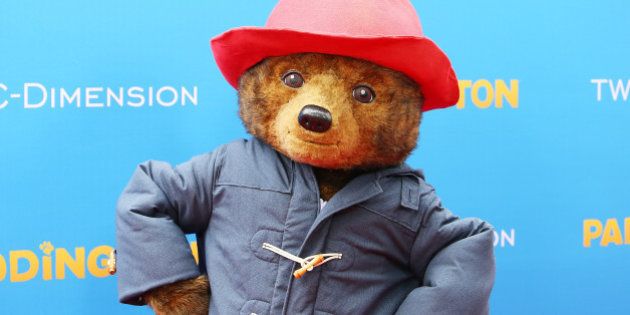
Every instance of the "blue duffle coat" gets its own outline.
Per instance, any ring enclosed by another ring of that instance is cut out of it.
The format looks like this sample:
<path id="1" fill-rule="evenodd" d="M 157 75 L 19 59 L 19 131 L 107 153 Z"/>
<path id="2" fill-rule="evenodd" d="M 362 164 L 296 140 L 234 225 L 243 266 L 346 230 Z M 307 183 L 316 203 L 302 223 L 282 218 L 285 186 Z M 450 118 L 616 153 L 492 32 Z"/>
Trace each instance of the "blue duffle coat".
<path id="1" fill-rule="evenodd" d="M 150 161 L 140 164 L 117 204 L 117 237 L 119 296 L 123 303 L 141 304 L 139 297 L 147 290 L 181 280 L 193 278 L 207 271 L 211 291 L 210 310 L 211 314 L 447 314 L 487 314 L 489 295 L 494 281 L 493 230 L 487 223 L 477 219 L 460 219 L 443 207 L 433 188 L 425 182 L 422 173 L 403 165 L 361 175 L 350 182 L 321 208 L 318 186 L 311 167 L 292 161 L 258 139 L 233 142 L 174 168 L 163 162 Z M 268 243 L 299 257 L 322 253 L 341 253 L 343 258 L 330 261 L 308 272 L 299 280 L 291 275 L 301 265 L 263 248 L 262 243 Z M 197 233 L 201 259 L 200 267 L 195 262 L 185 235 Z"/>

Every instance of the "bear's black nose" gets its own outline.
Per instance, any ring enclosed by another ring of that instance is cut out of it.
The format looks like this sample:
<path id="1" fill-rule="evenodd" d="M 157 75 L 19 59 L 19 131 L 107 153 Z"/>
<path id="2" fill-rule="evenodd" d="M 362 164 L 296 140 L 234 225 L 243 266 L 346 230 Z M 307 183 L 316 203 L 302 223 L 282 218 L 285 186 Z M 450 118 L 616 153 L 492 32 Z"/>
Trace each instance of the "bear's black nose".
<path id="1" fill-rule="evenodd" d="M 306 129 L 310 131 L 321 133 L 325 132 L 331 127 L 332 121 L 332 117 L 330 112 L 326 109 L 322 107 L 315 105 L 306 105 L 301 111 L 298 117 L 298 121 L 301 126 Z"/>

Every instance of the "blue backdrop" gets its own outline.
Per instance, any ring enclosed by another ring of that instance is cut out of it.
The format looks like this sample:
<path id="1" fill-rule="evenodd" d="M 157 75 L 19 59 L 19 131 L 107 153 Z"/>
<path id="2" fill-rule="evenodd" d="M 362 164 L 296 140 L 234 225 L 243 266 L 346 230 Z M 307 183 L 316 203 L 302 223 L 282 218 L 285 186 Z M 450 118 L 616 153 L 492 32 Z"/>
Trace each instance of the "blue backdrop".
<path id="1" fill-rule="evenodd" d="M 480 1 L 454 2 L 413 0 L 426 31 L 451 57 L 464 93 L 458 107 L 425 114 L 419 147 L 407 163 L 423 169 L 448 207 L 461 216 L 479 216 L 496 226 L 497 281 L 492 296 L 492 314 L 629 314 L 630 264 L 630 141 L 630 2 L 622 0 L 590 1 Z M 115 277 L 106 277 L 102 259 L 115 244 L 114 203 L 137 163 L 151 158 L 177 163 L 246 134 L 237 116 L 236 93 L 223 79 L 213 60 L 207 40 L 231 27 L 263 24 L 275 1 L 53 1 L 22 0 L 1 3 L 0 10 L 0 314 L 151 314 L 148 309 L 117 304 Z"/>

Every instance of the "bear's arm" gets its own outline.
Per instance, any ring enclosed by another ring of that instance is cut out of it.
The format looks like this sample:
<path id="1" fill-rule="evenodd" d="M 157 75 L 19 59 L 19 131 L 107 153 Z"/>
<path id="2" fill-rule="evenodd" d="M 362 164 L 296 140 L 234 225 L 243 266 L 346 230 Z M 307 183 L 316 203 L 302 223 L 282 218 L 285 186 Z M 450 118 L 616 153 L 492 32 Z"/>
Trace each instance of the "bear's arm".
<path id="1" fill-rule="evenodd" d="M 152 289 L 183 280 L 194 278 L 201 275 L 193 257 L 185 234 L 203 232 L 207 227 L 212 207 L 212 193 L 216 161 L 218 153 L 216 152 L 196 157 L 189 161 L 174 168 L 163 162 L 151 161 L 140 164 L 118 200 L 116 221 L 117 225 L 117 255 L 119 299 L 124 303 L 139 305 L 146 303 L 140 298 L 144 293 Z"/>
<path id="2" fill-rule="evenodd" d="M 493 247 L 493 228 L 488 224 L 478 219 L 460 219 L 441 206 L 439 199 L 432 192 L 424 206 L 425 210 L 422 224 L 412 249 L 411 262 L 412 268 L 421 281 L 421 286 L 413 290 L 406 298 L 395 314 L 489 314 L 489 296 L 494 283 L 495 273 L 495 265 Z"/>

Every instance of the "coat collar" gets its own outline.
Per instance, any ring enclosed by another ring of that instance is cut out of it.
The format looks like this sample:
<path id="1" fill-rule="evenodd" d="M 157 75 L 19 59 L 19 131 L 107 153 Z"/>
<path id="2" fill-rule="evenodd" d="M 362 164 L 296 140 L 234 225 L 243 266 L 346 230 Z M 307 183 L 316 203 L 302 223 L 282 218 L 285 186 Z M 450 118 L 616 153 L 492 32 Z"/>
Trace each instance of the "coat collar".
<path id="1" fill-rule="evenodd" d="M 375 197 L 383 192 L 380 182 L 382 178 L 393 176 L 409 176 L 415 178 L 419 181 L 424 180 L 424 176 L 421 171 L 413 169 L 406 164 L 399 165 L 390 167 L 375 171 L 362 174 L 353 179 L 330 199 L 317 216 L 307 235 L 306 240 L 320 224 L 332 216 L 337 213 Z M 293 161 L 260 139 L 253 138 L 264 146 L 276 152 L 281 160 L 287 172 L 299 172 L 307 175 L 306 181 L 316 192 L 318 188 L 312 166 Z M 401 193 L 401 206 L 412 209 L 418 209 L 420 189 L 418 185 L 404 181 Z M 288 178 L 293 178 L 293 174 L 288 174 Z"/>
<path id="2" fill-rule="evenodd" d="M 343 211 L 353 206 L 369 200 L 382 193 L 383 189 L 380 183 L 381 178 L 392 176 L 411 176 L 419 180 L 424 177 L 420 171 L 411 169 L 406 163 L 396 166 L 373 172 L 366 173 L 358 176 L 352 180 L 331 198 L 321 210 L 309 230 L 304 241 L 303 245 L 306 244 L 311 236 L 320 225 L 335 214 Z M 419 199 L 419 185 L 407 184 L 403 184 L 401 195 L 401 206 L 412 209 L 418 209 Z M 296 167 L 302 168 L 305 174 L 310 174 L 311 180 L 316 189 L 317 185 L 312 167 L 308 165 L 296 163 Z M 304 248 L 302 246 L 301 252 Z"/>
<path id="3" fill-rule="evenodd" d="M 326 219 L 339 212 L 350 207 L 368 200 L 383 192 L 380 182 L 381 178 L 392 176 L 410 176 L 424 178 L 420 171 L 411 169 L 406 163 L 399 165 L 360 175 L 353 179 L 330 199 L 320 212 L 313 226 L 314 227 Z M 417 185 L 404 185 L 403 189 L 404 191 L 401 200 L 401 204 L 406 207 L 414 207 L 417 209 L 419 199 Z M 308 172 L 313 173 L 312 167 L 308 165 L 300 164 L 300 167 L 309 168 Z"/>

